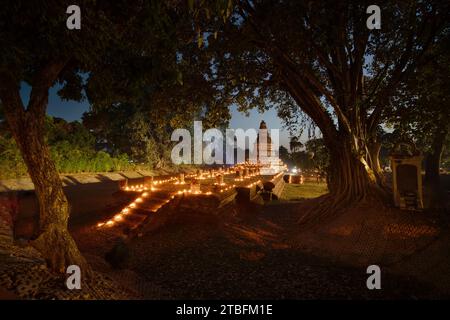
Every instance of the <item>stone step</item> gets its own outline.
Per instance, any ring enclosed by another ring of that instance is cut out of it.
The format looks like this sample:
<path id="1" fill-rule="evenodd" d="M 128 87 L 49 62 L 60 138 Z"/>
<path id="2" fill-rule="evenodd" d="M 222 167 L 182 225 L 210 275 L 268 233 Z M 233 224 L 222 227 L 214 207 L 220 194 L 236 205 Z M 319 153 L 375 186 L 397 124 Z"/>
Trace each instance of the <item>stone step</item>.
<path id="1" fill-rule="evenodd" d="M 125 216 L 125 217 L 133 215 L 137 216 L 141 216 L 145 217 L 155 213 L 155 211 L 154 210 L 150 210 L 146 208 L 142 207 L 140 207 L 132 209 L 130 213 L 126 215 Z"/>
<path id="2" fill-rule="evenodd" d="M 148 219 L 149 219 L 149 216 L 141 216 L 130 214 L 131 215 L 127 215 L 120 223 L 120 226 L 123 227 L 128 227 L 129 229 L 133 229 L 139 226 L 143 223 Z"/>
<path id="3" fill-rule="evenodd" d="M 138 207 L 149 207 L 153 205 L 159 205 L 165 203 L 169 199 L 165 198 L 161 199 L 147 198 L 142 203 L 138 203 L 137 206 Z"/>

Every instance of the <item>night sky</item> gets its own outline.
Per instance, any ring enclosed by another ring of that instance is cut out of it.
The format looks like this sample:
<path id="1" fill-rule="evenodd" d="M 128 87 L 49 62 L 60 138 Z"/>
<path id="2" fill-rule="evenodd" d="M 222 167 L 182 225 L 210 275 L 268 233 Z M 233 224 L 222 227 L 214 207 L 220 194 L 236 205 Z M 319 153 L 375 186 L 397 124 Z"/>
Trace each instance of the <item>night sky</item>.
<path id="1" fill-rule="evenodd" d="M 261 113 L 256 110 L 252 110 L 248 118 L 244 114 L 237 111 L 237 106 L 231 106 L 232 118 L 230 124 L 230 128 L 241 128 L 245 130 L 251 128 L 259 129 L 259 123 L 263 120 L 267 123 L 268 129 L 280 129 L 280 144 L 283 145 L 289 149 L 289 135 L 287 131 L 283 129 L 282 120 L 278 118 L 276 110 L 272 109 L 264 113 Z M 82 102 L 60 100 L 62 99 L 56 94 L 60 87 L 56 85 L 50 89 L 49 100 L 47 111 L 48 114 L 52 116 L 62 118 L 68 121 L 75 121 L 80 120 L 83 113 L 89 110 L 89 101 L 86 100 Z M 31 88 L 23 82 L 21 90 L 21 96 L 25 105 L 27 105 Z"/>

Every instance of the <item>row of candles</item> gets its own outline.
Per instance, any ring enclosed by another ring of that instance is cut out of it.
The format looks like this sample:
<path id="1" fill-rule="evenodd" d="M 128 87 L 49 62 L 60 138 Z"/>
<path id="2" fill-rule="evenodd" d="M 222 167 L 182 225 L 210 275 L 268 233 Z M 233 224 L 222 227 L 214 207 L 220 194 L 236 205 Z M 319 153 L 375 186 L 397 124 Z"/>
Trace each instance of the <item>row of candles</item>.
<path id="1" fill-rule="evenodd" d="M 176 193 L 179 194 L 189 194 L 198 195 L 202 194 L 206 195 L 210 195 L 213 193 L 209 191 L 207 192 L 203 192 L 198 190 L 194 191 L 189 189 L 183 189 L 185 190 L 181 190 Z"/>
<path id="2" fill-rule="evenodd" d="M 235 180 L 233 181 L 239 181 L 241 182 L 247 180 L 245 179 L 249 179 L 253 177 L 258 176 L 258 174 L 248 174 L 248 175 L 233 179 Z"/>
<path id="3" fill-rule="evenodd" d="M 144 199 L 149 197 L 149 192 L 145 191 L 132 202 L 127 206 L 121 210 L 122 211 L 111 218 L 111 219 L 105 222 L 101 222 L 97 224 L 97 227 L 101 227 L 105 226 L 110 227 L 114 226 L 117 223 L 123 221 L 125 216 L 130 214 L 133 209 L 137 208 L 139 204 L 143 203 Z M 172 195 L 170 199 L 166 199 L 163 204 L 160 205 L 154 208 L 155 211 L 159 210 L 162 206 L 163 205 L 169 203 L 175 196 Z"/>
<path id="4" fill-rule="evenodd" d="M 174 177 L 170 178 L 161 180 L 155 180 L 151 182 L 151 187 L 147 187 L 147 186 L 143 184 L 130 186 L 127 186 L 123 189 L 126 191 L 142 192 L 148 190 L 152 191 L 157 190 L 152 186 L 160 185 L 175 181 L 178 179 Z"/>
<path id="5" fill-rule="evenodd" d="M 279 177 L 285 174 L 283 173 L 285 172 L 281 172 L 279 173 L 272 178 L 272 183 L 274 181 Z"/>
<path id="6" fill-rule="evenodd" d="M 111 219 L 105 222 L 101 222 L 97 224 L 97 227 L 101 227 L 106 226 L 111 227 L 115 225 L 115 224 L 124 220 L 124 216 L 130 214 L 131 210 L 137 207 L 141 203 L 144 201 L 142 200 L 150 195 L 147 191 L 154 191 L 157 189 L 152 186 L 154 185 L 159 185 L 167 183 L 172 182 L 176 185 L 185 184 L 185 181 L 179 181 L 176 177 L 160 180 L 154 180 L 151 187 L 147 187 L 147 186 L 143 184 L 131 186 L 126 186 L 123 190 L 128 191 L 141 192 L 141 195 L 138 197 L 126 207 L 121 210 L 122 211 L 111 218 Z M 212 191 L 203 192 L 199 190 L 194 191 L 189 189 L 184 189 L 177 192 L 178 195 L 191 195 L 201 195 L 199 194 L 208 195 L 212 195 Z M 243 181 L 250 178 L 259 175 L 254 173 L 246 176 L 242 178 L 238 178 L 234 181 Z M 226 187 L 219 190 L 220 194 L 236 187 L 236 185 L 230 185 Z M 251 187 L 261 182 L 259 179 L 258 181 L 251 183 L 246 187 Z M 175 195 L 171 195 L 171 198 L 166 200 L 164 204 L 168 203 L 175 198 Z M 215 183 L 215 185 L 226 186 L 226 183 Z M 228 172 L 220 173 L 220 172 L 216 174 L 232 174 L 235 172 Z M 195 177 L 198 175 L 192 174 L 185 177 Z M 155 207 L 155 211 L 159 210 L 162 205 Z M 214 173 L 208 175 L 208 177 L 214 177 Z"/>
<path id="7" fill-rule="evenodd" d="M 260 183 L 261 181 L 262 180 L 257 180 L 259 181 L 256 181 L 246 186 L 249 188 L 250 188 Z"/>

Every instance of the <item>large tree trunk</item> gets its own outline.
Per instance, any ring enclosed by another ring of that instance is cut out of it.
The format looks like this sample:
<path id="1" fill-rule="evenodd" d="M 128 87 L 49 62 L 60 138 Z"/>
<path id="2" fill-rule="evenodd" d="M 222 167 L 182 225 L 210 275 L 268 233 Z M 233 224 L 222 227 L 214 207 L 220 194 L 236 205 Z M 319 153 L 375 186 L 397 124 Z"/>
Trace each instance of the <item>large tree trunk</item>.
<path id="1" fill-rule="evenodd" d="M 380 153 L 382 145 L 380 142 L 376 141 L 371 141 L 368 145 L 367 149 L 369 161 L 369 165 L 372 169 L 377 179 L 378 184 L 379 184 L 384 187 L 386 186 L 385 176 L 384 175 L 381 166 L 379 156 L 380 158 Z"/>
<path id="2" fill-rule="evenodd" d="M 443 154 L 444 144 L 448 130 L 446 129 L 444 124 L 444 126 L 438 128 L 433 137 L 433 141 L 431 146 L 431 150 L 426 154 L 425 163 L 425 175 L 424 184 L 426 191 L 428 203 L 427 207 L 433 208 L 437 208 L 441 207 L 442 203 L 441 191 L 440 186 L 440 167 L 442 152 Z"/>
<path id="3" fill-rule="evenodd" d="M 74 241 L 68 231 L 69 205 L 63 190 L 62 184 L 53 160 L 51 158 L 48 146 L 44 140 L 44 133 L 39 130 L 40 125 L 36 123 L 38 120 L 28 117 L 23 129 L 17 136 L 23 158 L 27 166 L 29 174 L 35 186 L 35 192 L 38 200 L 40 213 L 40 234 L 33 244 L 44 256 L 51 268 L 60 272 L 65 272 L 67 266 L 74 264 L 80 266 L 81 270 L 87 271 L 87 263 L 80 253 Z"/>
<path id="4" fill-rule="evenodd" d="M 317 225 L 349 207 L 365 201 L 370 202 L 371 206 L 383 207 L 389 200 L 389 196 L 383 184 L 375 171 L 370 164 L 370 156 L 367 151 L 369 148 L 363 143 L 361 138 L 340 133 L 339 138 L 329 139 L 329 137 L 324 136 L 325 143 L 330 153 L 330 163 L 327 173 L 327 181 L 329 194 L 323 196 L 322 200 L 317 207 L 312 207 L 310 211 L 303 215 L 300 221 L 301 224 L 310 225 Z"/>
<path id="5" fill-rule="evenodd" d="M 360 138 L 355 136 L 350 137 L 343 134 L 340 139 L 329 142 L 327 146 L 330 152 L 330 167 L 328 171 L 329 176 L 328 183 L 328 187 L 331 194 L 334 198 L 334 205 L 346 205 L 365 200 L 385 200 L 385 194 L 383 186 L 380 179 L 381 169 L 377 172 L 378 168 L 376 167 L 377 161 L 372 161 L 374 156 L 369 153 L 370 148 L 364 145 Z"/>
<path id="6" fill-rule="evenodd" d="M 1 78 L 0 95 L 3 105 L 4 113 L 12 133 L 19 147 L 30 176 L 35 187 L 35 192 L 38 200 L 40 213 L 40 228 L 38 237 L 32 243 L 43 255 L 51 269 L 60 272 L 65 272 L 68 265 L 78 265 L 84 274 L 89 274 L 90 270 L 88 264 L 79 251 L 75 242 L 68 231 L 69 206 L 55 165 L 52 159 L 45 137 L 45 121 L 49 87 L 54 82 L 50 79 L 60 66 L 49 65 L 42 73 L 41 77 L 37 79 L 32 91 L 29 106 L 25 109 L 20 98 L 18 85 L 12 80 L 6 77 Z"/>

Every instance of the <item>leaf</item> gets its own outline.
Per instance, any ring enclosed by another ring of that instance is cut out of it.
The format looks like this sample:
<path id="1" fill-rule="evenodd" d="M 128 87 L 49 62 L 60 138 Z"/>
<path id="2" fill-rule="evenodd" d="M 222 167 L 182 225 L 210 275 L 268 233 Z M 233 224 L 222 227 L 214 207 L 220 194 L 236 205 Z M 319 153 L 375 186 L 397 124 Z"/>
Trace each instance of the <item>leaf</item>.
<path id="1" fill-rule="evenodd" d="M 177 73 L 177 82 L 181 85 L 183 85 L 183 75 L 179 70 Z"/>
<path id="2" fill-rule="evenodd" d="M 226 18 L 228 18 L 231 14 L 233 7 L 233 2 L 232 0 L 228 0 L 227 8 L 226 13 Z"/>
<path id="3" fill-rule="evenodd" d="M 201 48 L 203 44 L 203 37 L 201 33 L 200 34 L 199 32 L 197 41 L 198 43 L 198 48 Z"/>

